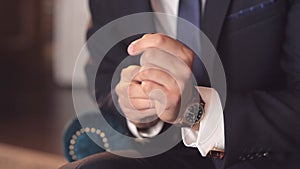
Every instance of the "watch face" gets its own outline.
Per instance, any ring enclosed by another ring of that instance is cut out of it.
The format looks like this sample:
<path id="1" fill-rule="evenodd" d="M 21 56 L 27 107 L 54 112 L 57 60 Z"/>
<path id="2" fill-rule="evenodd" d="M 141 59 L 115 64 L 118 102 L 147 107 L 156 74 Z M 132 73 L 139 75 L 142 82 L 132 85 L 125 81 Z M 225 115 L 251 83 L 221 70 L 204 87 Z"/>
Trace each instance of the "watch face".
<path id="1" fill-rule="evenodd" d="M 196 121 L 196 117 L 194 113 L 189 111 L 189 109 L 185 116 L 186 122 L 192 124 Z"/>
<path id="2" fill-rule="evenodd" d="M 190 106 L 189 106 L 185 114 L 185 119 L 186 123 L 188 123 L 192 125 L 193 124 L 197 122 L 201 117 L 203 113 L 202 106 L 201 108 L 200 104 L 194 104 Z"/>

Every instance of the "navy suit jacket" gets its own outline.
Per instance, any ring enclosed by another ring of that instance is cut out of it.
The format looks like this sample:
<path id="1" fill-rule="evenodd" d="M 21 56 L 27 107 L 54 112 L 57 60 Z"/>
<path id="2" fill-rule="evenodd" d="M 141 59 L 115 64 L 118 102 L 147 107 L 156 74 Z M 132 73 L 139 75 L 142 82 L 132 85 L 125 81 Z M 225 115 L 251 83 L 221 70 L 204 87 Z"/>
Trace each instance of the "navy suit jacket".
<path id="1" fill-rule="evenodd" d="M 300 127 L 299 123 L 300 119 L 300 6 L 300 0 L 207 0 L 204 16 L 201 21 L 201 29 L 208 37 L 216 48 L 222 60 L 227 80 L 228 95 L 224 112 L 225 128 L 225 149 L 226 153 L 221 168 L 237 165 L 244 164 L 259 168 L 297 168 L 297 160 L 300 160 Z M 92 58 L 98 56 L 91 54 L 91 60 L 86 67 L 87 75 L 92 71 L 98 70 L 96 81 L 89 82 L 90 84 L 94 83 L 96 87 L 94 91 L 100 107 L 108 112 L 117 112 L 114 107 L 110 95 L 111 89 L 110 82 L 116 67 L 127 55 L 126 50 L 128 44 L 139 36 L 126 39 L 114 46 L 107 54 L 98 69 Z M 135 13 L 152 11 L 148 0 L 129 0 L 125 1 L 113 0 L 90 0 L 93 25 L 88 34 L 89 37 L 97 30 L 109 22 L 126 15 Z M 123 118 L 116 113 L 116 118 Z M 126 127 L 124 118 L 122 124 Z"/>

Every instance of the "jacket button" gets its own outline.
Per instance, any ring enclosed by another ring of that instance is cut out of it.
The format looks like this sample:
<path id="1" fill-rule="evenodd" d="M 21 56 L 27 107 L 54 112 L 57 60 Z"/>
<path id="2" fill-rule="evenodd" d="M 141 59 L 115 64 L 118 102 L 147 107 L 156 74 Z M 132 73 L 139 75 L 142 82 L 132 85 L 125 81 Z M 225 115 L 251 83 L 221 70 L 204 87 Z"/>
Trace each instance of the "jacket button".
<path id="1" fill-rule="evenodd" d="M 249 159 L 251 159 L 252 155 L 251 157 L 251 154 L 248 154 L 246 157 Z"/>
<path id="2" fill-rule="evenodd" d="M 245 161 L 246 159 L 247 158 L 243 156 L 239 156 L 238 159 L 242 161 Z"/>
<path id="3" fill-rule="evenodd" d="M 265 152 L 261 155 L 264 157 L 268 157 L 269 155 L 269 153 L 267 152 Z"/>
<path id="4" fill-rule="evenodd" d="M 257 153 L 254 155 L 258 158 L 261 158 L 262 157 L 262 153 Z"/>

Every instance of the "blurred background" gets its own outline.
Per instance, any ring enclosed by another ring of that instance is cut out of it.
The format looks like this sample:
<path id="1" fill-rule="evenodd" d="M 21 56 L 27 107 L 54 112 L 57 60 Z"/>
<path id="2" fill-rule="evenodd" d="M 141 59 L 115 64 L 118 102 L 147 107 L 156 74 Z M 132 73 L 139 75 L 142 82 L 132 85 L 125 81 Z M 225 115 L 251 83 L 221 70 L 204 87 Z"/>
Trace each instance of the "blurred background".
<path id="1" fill-rule="evenodd" d="M 73 69 L 78 55 L 85 41 L 85 34 L 89 20 L 89 14 L 87 0 L 11 0 L 2 2 L 0 9 L 0 76 L 1 80 L 0 85 L 0 89 L 1 97 L 0 102 L 1 106 L 0 111 L 0 169 L 29 168 L 51 168 L 59 166 L 65 162 L 61 148 L 61 141 L 64 127 L 68 121 L 76 116 L 73 106 L 72 99 L 72 89 L 71 85 Z M 84 90 L 85 82 L 82 77 L 75 80 L 76 90 Z M 78 65 L 83 74 L 79 76 L 84 77 L 83 69 L 84 63 Z"/>

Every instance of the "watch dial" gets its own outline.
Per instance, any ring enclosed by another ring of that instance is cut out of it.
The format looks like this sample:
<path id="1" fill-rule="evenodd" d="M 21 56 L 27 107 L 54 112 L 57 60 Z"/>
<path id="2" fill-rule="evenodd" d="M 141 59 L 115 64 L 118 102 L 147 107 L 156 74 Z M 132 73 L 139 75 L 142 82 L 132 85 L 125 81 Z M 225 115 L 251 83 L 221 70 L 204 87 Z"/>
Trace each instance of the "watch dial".
<path id="1" fill-rule="evenodd" d="M 195 122 L 196 118 L 196 117 L 193 111 L 192 113 L 189 109 L 187 113 L 186 112 L 186 117 L 185 118 L 187 122 L 193 124 Z"/>
<path id="2" fill-rule="evenodd" d="M 187 111 L 185 115 L 185 119 L 187 123 L 193 124 L 197 122 L 201 117 L 203 112 L 202 108 L 198 105 L 200 104 L 195 104 L 191 106 L 190 106 Z"/>

